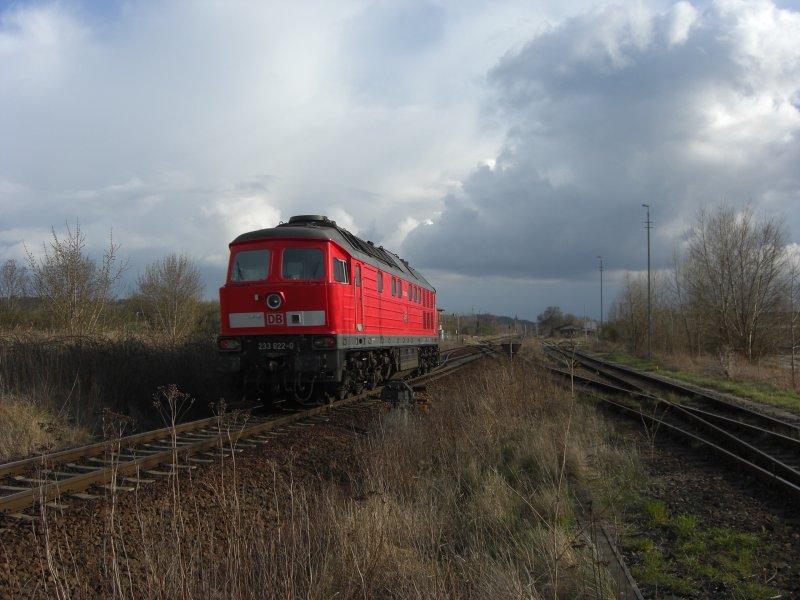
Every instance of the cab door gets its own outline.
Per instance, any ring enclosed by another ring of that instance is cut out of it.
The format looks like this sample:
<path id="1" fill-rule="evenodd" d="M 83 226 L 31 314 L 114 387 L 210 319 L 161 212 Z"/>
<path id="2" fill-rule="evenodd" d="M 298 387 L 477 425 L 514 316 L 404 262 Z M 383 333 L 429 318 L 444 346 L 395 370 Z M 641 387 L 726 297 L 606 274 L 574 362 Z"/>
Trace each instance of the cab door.
<path id="1" fill-rule="evenodd" d="M 354 281 L 355 301 L 355 327 L 358 332 L 363 331 L 364 307 L 364 300 L 362 276 L 361 275 L 361 264 L 356 264 Z"/>

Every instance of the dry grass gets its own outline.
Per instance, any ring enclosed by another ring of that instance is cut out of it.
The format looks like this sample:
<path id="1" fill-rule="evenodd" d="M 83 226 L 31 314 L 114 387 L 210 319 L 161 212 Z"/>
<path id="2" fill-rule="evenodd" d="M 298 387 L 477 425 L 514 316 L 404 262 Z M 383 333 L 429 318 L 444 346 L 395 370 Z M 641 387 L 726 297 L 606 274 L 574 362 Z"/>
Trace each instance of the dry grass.
<path id="1" fill-rule="evenodd" d="M 414 523 L 397 527 L 412 539 L 419 566 L 436 565 L 422 581 L 434 581 L 437 573 L 444 573 L 446 580 L 439 582 L 449 597 L 572 597 L 577 596 L 602 597 L 609 592 L 588 549 L 582 546 L 573 511 L 575 491 L 593 477 L 592 463 L 598 462 L 597 441 L 606 437 L 598 418 L 559 391 L 530 377 L 515 378 L 505 369 L 497 373 L 469 379 L 440 399 L 430 417 L 421 422 L 409 423 L 402 414 L 390 413 L 379 436 L 372 438 L 365 452 L 365 493 L 371 491 L 387 506 L 389 515 L 414 514 Z"/>
<path id="2" fill-rule="evenodd" d="M 55 336 L 40 334 L 0 334 L 0 398 L 28 398 L 38 407 L 59 417 L 60 422 L 73 425 L 100 434 L 100 414 L 105 409 L 127 414 L 133 418 L 140 429 L 161 425 L 158 415 L 152 410 L 152 396 L 162 386 L 175 384 L 207 406 L 208 402 L 218 400 L 218 388 L 214 376 L 214 351 L 210 342 L 196 341 L 173 347 L 155 344 L 135 337 Z"/>
<path id="3" fill-rule="evenodd" d="M 371 435 L 354 438 L 358 459 L 347 484 L 301 473 L 291 462 L 266 468 L 268 482 L 255 489 L 241 478 L 236 466 L 202 481 L 189 471 L 178 471 L 161 503 L 135 501 L 134 515 L 117 514 L 113 492 L 106 503 L 103 551 L 99 568 L 85 567 L 74 559 L 74 550 L 58 534 L 56 521 L 43 520 L 52 533 L 43 537 L 42 556 L 48 559 L 40 590 L 63 597 L 164 598 L 597 598 L 613 597 L 614 588 L 574 519 L 575 496 L 593 487 L 597 512 L 623 508 L 620 493 L 638 473 L 634 460 L 623 470 L 612 464 L 622 452 L 605 441 L 609 436 L 594 413 L 537 377 L 516 375 L 503 368 L 469 374 L 456 386 L 433 392 L 434 408 L 426 417 L 399 409 L 385 413 Z M 227 420 L 220 427 L 237 427 L 241 424 Z"/>
<path id="4" fill-rule="evenodd" d="M 35 454 L 54 451 L 66 447 L 77 445 L 91 439 L 87 430 L 77 427 L 72 427 L 51 411 L 31 400 L 7 396 L 0 396 L 0 461 L 5 462 Z"/>

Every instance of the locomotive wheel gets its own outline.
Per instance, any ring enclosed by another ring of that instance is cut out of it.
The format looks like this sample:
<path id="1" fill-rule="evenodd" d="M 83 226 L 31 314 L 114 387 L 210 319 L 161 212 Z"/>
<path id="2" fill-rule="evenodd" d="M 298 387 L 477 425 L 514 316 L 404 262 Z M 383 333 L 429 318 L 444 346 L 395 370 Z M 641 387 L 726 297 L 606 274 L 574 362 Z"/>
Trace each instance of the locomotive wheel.
<path id="1" fill-rule="evenodd" d="M 368 378 L 367 384 L 367 388 L 371 390 L 376 388 L 380 382 L 380 373 L 372 371 Z"/>
<path id="2" fill-rule="evenodd" d="M 350 386 L 350 380 L 349 376 L 345 373 L 343 373 L 342 379 L 339 385 L 335 389 L 334 394 L 337 400 L 342 400 L 347 397 Z"/>

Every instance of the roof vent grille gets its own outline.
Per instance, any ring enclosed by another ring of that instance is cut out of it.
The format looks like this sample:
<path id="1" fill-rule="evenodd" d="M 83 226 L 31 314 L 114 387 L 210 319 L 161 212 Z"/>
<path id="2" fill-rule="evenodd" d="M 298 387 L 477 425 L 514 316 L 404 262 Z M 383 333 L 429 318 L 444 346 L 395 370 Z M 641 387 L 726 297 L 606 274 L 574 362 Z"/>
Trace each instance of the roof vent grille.
<path id="1" fill-rule="evenodd" d="M 329 226 L 334 226 L 336 225 L 335 221 L 330 220 L 327 216 L 321 215 L 299 215 L 290 217 L 288 224 L 292 225 L 296 225 L 304 223 L 315 224 L 321 224 Z"/>

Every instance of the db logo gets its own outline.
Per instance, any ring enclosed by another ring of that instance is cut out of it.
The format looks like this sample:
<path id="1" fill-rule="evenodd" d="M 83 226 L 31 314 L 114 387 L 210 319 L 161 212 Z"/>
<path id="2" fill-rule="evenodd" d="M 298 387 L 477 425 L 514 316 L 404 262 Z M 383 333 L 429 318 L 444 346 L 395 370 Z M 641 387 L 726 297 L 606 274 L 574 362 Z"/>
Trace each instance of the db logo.
<path id="1" fill-rule="evenodd" d="M 265 324 L 268 326 L 272 326 L 285 325 L 285 317 L 284 313 L 265 313 Z"/>

